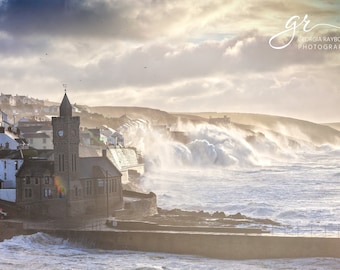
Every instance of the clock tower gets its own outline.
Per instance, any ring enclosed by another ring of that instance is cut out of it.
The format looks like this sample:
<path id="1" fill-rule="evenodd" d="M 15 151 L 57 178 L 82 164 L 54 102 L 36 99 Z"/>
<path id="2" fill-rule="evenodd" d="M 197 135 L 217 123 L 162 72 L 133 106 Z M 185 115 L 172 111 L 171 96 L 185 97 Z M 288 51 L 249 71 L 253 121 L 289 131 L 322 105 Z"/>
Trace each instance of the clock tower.
<path id="1" fill-rule="evenodd" d="M 72 107 L 67 96 L 66 91 L 60 106 L 60 117 L 52 117 L 54 154 L 54 166 L 55 182 L 58 192 L 58 196 L 65 199 L 65 214 L 68 216 L 72 215 L 70 208 L 73 200 L 79 199 L 78 191 L 80 187 L 78 172 L 80 168 L 79 167 L 79 136 L 80 116 L 72 116 Z"/>

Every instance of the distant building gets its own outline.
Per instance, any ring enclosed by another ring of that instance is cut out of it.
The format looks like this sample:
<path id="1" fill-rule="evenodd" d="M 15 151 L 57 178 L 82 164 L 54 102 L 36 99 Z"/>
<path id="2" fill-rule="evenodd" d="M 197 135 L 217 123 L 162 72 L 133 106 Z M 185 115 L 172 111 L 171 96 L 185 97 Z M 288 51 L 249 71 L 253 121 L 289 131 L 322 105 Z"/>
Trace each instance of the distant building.
<path id="1" fill-rule="evenodd" d="M 52 128 L 51 121 L 40 121 L 24 118 L 23 118 L 19 120 L 17 125 L 23 135 L 27 133 L 34 133 L 40 131 L 52 131 Z"/>
<path id="2" fill-rule="evenodd" d="M 14 106 L 16 105 L 16 102 L 13 96 L 9 94 L 5 94 L 1 93 L 0 96 L 0 104 Z"/>
<path id="3" fill-rule="evenodd" d="M 36 133 L 29 133 L 24 135 L 25 138 L 28 142 L 30 146 L 36 149 L 53 149 L 53 145 L 52 138 L 45 132 L 38 132 Z"/>
<path id="4" fill-rule="evenodd" d="M 225 115 L 224 114 L 223 118 L 217 118 L 209 117 L 209 122 L 210 124 L 221 125 L 229 125 L 230 123 L 230 118 Z"/>
<path id="5" fill-rule="evenodd" d="M 26 149 L 30 148 L 28 143 L 25 139 L 21 137 L 17 129 L 10 127 L 7 128 L 0 126 L 0 150 L 11 150 L 22 149 Z"/>
<path id="6" fill-rule="evenodd" d="M 81 143 L 88 146 L 91 145 L 102 145 L 104 144 L 102 140 L 101 141 L 101 136 L 100 129 L 96 128 L 88 129 L 86 128 L 81 130 L 81 134 L 80 135 L 81 139 Z"/>
<path id="7" fill-rule="evenodd" d="M 103 143 L 107 145 L 124 146 L 124 137 L 120 133 L 113 129 L 109 127 L 105 126 L 102 126 L 104 127 L 100 129 L 100 139 Z"/>
<path id="8" fill-rule="evenodd" d="M 50 106 L 45 106 L 43 109 L 44 112 L 48 114 L 57 115 L 59 111 L 59 106 L 52 105 Z"/>
<path id="9" fill-rule="evenodd" d="M 29 98 L 26 96 L 15 95 L 17 96 L 13 96 L 14 101 L 15 99 L 15 104 L 16 106 L 21 105 L 33 104 L 33 103 L 30 98 Z"/>

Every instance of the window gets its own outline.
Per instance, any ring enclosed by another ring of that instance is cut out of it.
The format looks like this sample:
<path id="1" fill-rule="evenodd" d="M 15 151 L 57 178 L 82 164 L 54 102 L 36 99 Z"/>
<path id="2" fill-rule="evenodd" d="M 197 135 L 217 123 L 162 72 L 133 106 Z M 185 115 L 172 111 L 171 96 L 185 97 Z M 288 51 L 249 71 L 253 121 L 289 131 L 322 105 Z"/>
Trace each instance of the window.
<path id="1" fill-rule="evenodd" d="M 35 184 L 38 185 L 39 183 L 39 178 L 37 176 L 35 179 Z"/>
<path id="2" fill-rule="evenodd" d="M 46 185 L 50 184 L 50 177 L 49 176 L 45 176 L 45 183 Z"/>
<path id="3" fill-rule="evenodd" d="M 43 195 L 44 193 L 44 198 L 52 198 L 52 190 L 49 188 L 44 188 Z"/>
<path id="4" fill-rule="evenodd" d="M 64 154 L 62 154 L 62 171 L 66 170 L 64 169 L 64 165 L 65 159 L 64 158 Z"/>
<path id="5" fill-rule="evenodd" d="M 73 172 L 74 170 L 74 156 L 72 153 L 71 159 L 72 165 L 71 166 Z"/>
<path id="6" fill-rule="evenodd" d="M 87 181 L 86 184 L 86 195 L 91 195 L 92 193 L 92 182 L 91 181 Z"/>
<path id="7" fill-rule="evenodd" d="M 4 168 L 5 170 L 7 166 L 7 162 L 5 161 L 4 161 Z"/>
<path id="8" fill-rule="evenodd" d="M 25 198 L 31 198 L 32 196 L 32 189 L 30 188 L 25 188 Z"/>
<path id="9" fill-rule="evenodd" d="M 114 183 L 113 181 L 114 185 L 114 192 L 117 192 L 117 183 L 116 179 L 113 179 Z"/>
<path id="10" fill-rule="evenodd" d="M 26 179 L 26 184 L 29 185 L 31 184 L 31 181 L 30 176 L 26 176 L 26 177 L 25 181 Z"/>
<path id="11" fill-rule="evenodd" d="M 18 161 L 15 161 L 15 170 L 18 170 Z"/>
<path id="12" fill-rule="evenodd" d="M 97 194 L 104 194 L 104 187 L 105 181 L 101 179 L 98 179 L 97 186 Z"/>
<path id="13" fill-rule="evenodd" d="M 64 161 L 65 162 L 64 154 L 59 154 L 59 164 L 58 162 L 59 171 L 64 171 L 65 169 Z"/>
<path id="14" fill-rule="evenodd" d="M 108 188 L 109 193 L 112 193 L 113 192 L 113 188 L 112 179 L 109 179 L 109 182 L 108 185 L 109 183 Z"/>
<path id="15" fill-rule="evenodd" d="M 77 171 L 77 165 L 76 160 L 77 162 L 76 157 L 77 157 L 76 154 L 72 154 L 71 159 L 72 164 L 71 165 L 72 171 Z"/>

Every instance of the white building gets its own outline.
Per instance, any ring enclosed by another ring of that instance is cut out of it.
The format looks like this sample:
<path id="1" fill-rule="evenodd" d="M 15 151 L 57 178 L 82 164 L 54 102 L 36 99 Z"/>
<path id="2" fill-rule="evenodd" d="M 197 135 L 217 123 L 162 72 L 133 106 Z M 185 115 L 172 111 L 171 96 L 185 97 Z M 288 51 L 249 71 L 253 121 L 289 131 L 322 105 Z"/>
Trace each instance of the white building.
<path id="1" fill-rule="evenodd" d="M 6 129 L 5 127 L 1 126 L 0 127 L 0 150 L 11 150 L 24 149 L 28 149 L 29 145 L 25 139 L 18 136 L 18 134 L 10 128 L 10 127 Z"/>
<path id="2" fill-rule="evenodd" d="M 16 174 L 23 164 L 24 160 L 22 150 L 1 150 L 0 153 L 0 200 L 3 200 L 12 202 L 16 202 Z"/>
<path id="3" fill-rule="evenodd" d="M 34 133 L 24 134 L 25 139 L 26 139 L 30 146 L 36 149 L 53 149 L 52 133 L 51 131 L 49 136 L 47 133 L 48 132 L 36 132 L 38 133 Z"/>
<path id="4" fill-rule="evenodd" d="M 104 144 L 109 145 L 115 145 L 124 146 L 124 137 L 120 133 L 113 129 L 105 125 L 104 125 L 102 129 L 100 131 L 100 139 Z"/>

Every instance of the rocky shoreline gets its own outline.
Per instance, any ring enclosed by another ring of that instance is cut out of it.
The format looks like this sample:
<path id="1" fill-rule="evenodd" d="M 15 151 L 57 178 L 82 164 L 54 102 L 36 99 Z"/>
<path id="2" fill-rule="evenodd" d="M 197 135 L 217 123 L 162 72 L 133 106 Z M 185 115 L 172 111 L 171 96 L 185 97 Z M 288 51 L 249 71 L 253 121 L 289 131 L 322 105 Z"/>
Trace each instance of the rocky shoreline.
<path id="1" fill-rule="evenodd" d="M 282 224 L 268 219 L 253 218 L 245 216 L 240 213 L 232 214 L 228 215 L 223 212 L 217 212 L 211 213 L 203 211 L 190 211 L 178 209 L 173 209 L 169 210 L 158 208 L 158 214 L 152 216 L 144 217 L 143 221 L 155 222 L 161 225 L 186 226 L 203 226 L 226 227 L 235 227 L 239 226 L 246 227 L 252 227 L 256 226 L 260 227 L 273 226 L 278 226 Z"/>
<path id="2" fill-rule="evenodd" d="M 228 215 L 223 212 L 217 212 L 211 213 L 203 211 L 191 211 L 176 209 L 167 210 L 167 209 L 158 208 L 158 214 L 135 219 L 135 216 L 126 217 L 119 222 L 122 229 L 133 226 L 134 229 L 145 229 L 146 224 L 149 224 L 148 228 L 152 230 L 157 226 L 157 229 L 169 227 L 169 226 L 179 231 L 186 230 L 197 230 L 224 231 L 237 232 L 240 228 L 240 232 L 250 230 L 256 230 L 260 233 L 264 233 L 269 226 L 277 226 L 281 224 L 269 219 L 261 219 L 248 217 L 239 213 Z M 27 234 L 24 225 L 26 223 L 38 229 L 52 226 L 56 229 L 62 229 L 66 227 L 75 229 L 79 228 L 83 228 L 97 220 L 98 222 L 101 220 L 102 225 L 105 226 L 103 217 L 82 217 L 80 220 L 59 220 L 55 221 L 33 220 L 21 220 L 20 218 L 4 220 L 0 220 L 0 241 L 11 238 L 17 235 Z"/>

